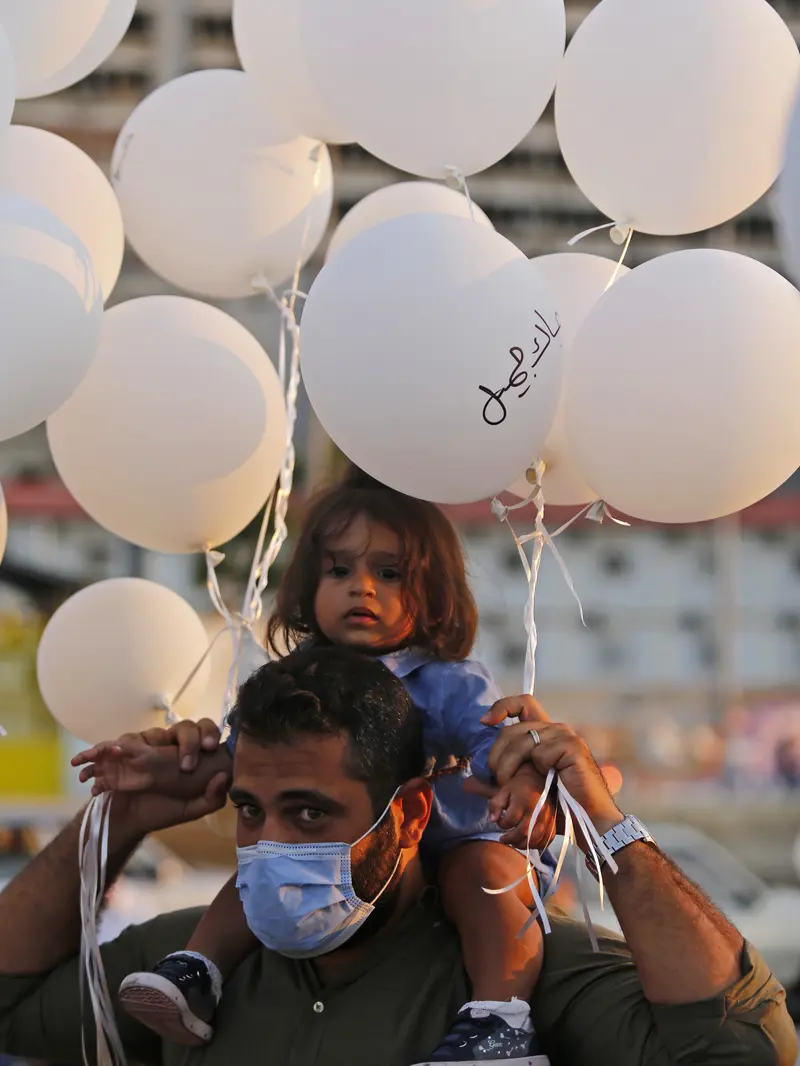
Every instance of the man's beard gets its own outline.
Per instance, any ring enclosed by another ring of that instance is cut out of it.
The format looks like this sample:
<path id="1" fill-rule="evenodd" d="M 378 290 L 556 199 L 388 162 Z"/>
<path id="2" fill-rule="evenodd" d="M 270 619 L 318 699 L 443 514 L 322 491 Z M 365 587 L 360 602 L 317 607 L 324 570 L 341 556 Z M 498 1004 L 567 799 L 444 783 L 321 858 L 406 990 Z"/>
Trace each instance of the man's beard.
<path id="1" fill-rule="evenodd" d="M 352 870 L 353 887 L 361 900 L 370 903 L 381 893 L 380 897 L 374 905 L 374 911 L 357 932 L 348 941 L 345 947 L 357 946 L 368 940 L 381 930 L 394 914 L 400 885 L 400 878 L 392 879 L 400 852 L 399 835 L 393 818 L 387 816 L 375 831 L 368 851 Z M 391 878 L 393 883 L 388 885 Z"/>

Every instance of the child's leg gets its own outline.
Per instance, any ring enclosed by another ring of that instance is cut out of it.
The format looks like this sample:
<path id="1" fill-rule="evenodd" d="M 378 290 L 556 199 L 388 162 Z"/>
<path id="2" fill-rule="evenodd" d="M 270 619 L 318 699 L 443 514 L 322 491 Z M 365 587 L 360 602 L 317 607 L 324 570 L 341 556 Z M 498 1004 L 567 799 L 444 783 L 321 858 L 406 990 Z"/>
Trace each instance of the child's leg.
<path id="1" fill-rule="evenodd" d="M 542 967 L 543 937 L 538 922 L 534 922 L 521 938 L 519 933 L 530 916 L 529 908 L 534 903 L 526 881 L 516 891 L 494 896 L 484 893 L 483 888 L 500 888 L 512 883 L 525 873 L 526 864 L 523 856 L 511 847 L 490 841 L 475 841 L 462 844 L 446 854 L 440 861 L 439 881 L 446 913 L 459 932 L 465 965 L 476 1001 L 503 1001 L 516 997 L 528 1003 Z"/>
<path id="2" fill-rule="evenodd" d="M 518 852 L 498 842 L 477 840 L 457 846 L 440 860 L 439 881 L 446 912 L 459 931 L 465 964 L 472 987 L 472 1000 L 463 1006 L 449 1033 L 424 1066 L 535 1066 L 550 1066 L 547 1056 L 543 1054 L 531 1022 L 529 1001 L 542 966 L 543 938 L 537 922 L 533 922 L 523 936 L 518 936 L 529 918 L 530 891 L 526 881 L 518 890 L 496 896 L 487 895 L 482 888 L 503 888 L 525 874 L 525 860 Z"/>
<path id="3" fill-rule="evenodd" d="M 196 953 L 213 962 L 217 968 L 224 982 L 249 953 L 257 948 L 259 942 L 249 929 L 236 886 L 235 874 L 226 884 L 206 911 L 187 945 L 186 951 Z"/>
<path id="4" fill-rule="evenodd" d="M 131 974 L 120 986 L 120 1002 L 127 1012 L 170 1042 L 199 1046 L 210 1041 L 213 1035 L 212 1021 L 222 993 L 222 983 L 257 945 L 257 939 L 249 932 L 233 876 L 217 896 L 202 918 L 185 950 L 168 956 L 156 965 L 152 972 Z"/>

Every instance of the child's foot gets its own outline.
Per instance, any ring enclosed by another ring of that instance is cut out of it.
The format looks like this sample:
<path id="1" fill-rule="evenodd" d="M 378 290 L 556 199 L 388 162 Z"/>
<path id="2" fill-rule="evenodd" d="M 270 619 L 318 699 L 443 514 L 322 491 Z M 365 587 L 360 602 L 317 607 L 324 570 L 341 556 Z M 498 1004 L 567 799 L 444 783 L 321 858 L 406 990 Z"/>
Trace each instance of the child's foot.
<path id="1" fill-rule="evenodd" d="M 199 1046 L 208 1043 L 213 1037 L 212 1021 L 221 996 L 222 981 L 218 969 L 210 960 L 191 952 L 180 952 L 168 956 L 157 964 L 152 971 L 129 975 L 121 984 L 119 994 L 120 1004 L 128 1013 L 169 1042 L 186 1045 Z"/>
<path id="2" fill-rule="evenodd" d="M 439 1064 L 456 1064 L 460 1066 L 489 1066 L 496 1063 L 505 1066 L 549 1066 L 549 1059 L 540 1050 L 537 1038 L 531 1023 L 528 1005 L 518 999 L 513 1001 L 471 1003 L 462 1008 L 446 1038 L 427 1063 L 417 1066 L 435 1066 Z"/>

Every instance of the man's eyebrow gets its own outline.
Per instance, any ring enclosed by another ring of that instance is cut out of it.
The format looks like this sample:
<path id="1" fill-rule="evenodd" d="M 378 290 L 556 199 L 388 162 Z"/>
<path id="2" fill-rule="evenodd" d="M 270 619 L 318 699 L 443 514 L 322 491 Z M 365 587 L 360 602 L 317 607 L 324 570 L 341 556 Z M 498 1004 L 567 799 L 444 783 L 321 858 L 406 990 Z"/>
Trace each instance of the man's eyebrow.
<path id="1" fill-rule="evenodd" d="M 313 789 L 292 789 L 279 792 L 277 799 L 279 803 L 301 803 L 307 806 L 322 810 L 328 813 L 342 815 L 348 813 L 348 807 L 324 793 Z"/>
<path id="2" fill-rule="evenodd" d="M 258 807 L 262 806 L 261 801 L 251 793 L 246 790 L 239 787 L 233 786 L 229 792 L 229 797 L 232 803 L 236 805 L 252 805 Z"/>

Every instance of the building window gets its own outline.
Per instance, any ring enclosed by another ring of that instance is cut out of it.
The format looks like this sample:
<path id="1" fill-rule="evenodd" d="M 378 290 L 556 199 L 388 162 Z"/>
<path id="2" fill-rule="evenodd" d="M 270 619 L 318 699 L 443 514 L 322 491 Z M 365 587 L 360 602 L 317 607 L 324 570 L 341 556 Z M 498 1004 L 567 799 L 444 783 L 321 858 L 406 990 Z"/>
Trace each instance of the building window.
<path id="1" fill-rule="evenodd" d="M 613 577 L 620 577 L 631 573 L 633 568 L 632 563 L 629 557 L 621 551 L 609 551 L 600 556 L 599 563 L 599 567 L 602 572 L 608 576 Z"/>
<path id="2" fill-rule="evenodd" d="M 782 612 L 775 617 L 775 628 L 780 631 L 793 634 L 800 633 L 800 615 L 796 612 Z"/>
<path id="3" fill-rule="evenodd" d="M 705 669 L 712 669 L 718 665 L 719 655 L 716 643 L 712 640 L 704 639 L 698 641 L 696 645 L 697 657 L 699 665 Z"/>
<path id="4" fill-rule="evenodd" d="M 620 671 L 625 667 L 626 661 L 626 655 L 624 646 L 620 643 L 611 641 L 604 641 L 598 649 L 598 661 L 601 668 L 606 671 Z"/>
<path id="5" fill-rule="evenodd" d="M 584 612 L 584 619 L 586 628 L 592 632 L 599 633 L 607 631 L 609 624 L 609 616 L 601 612 L 588 610 Z M 580 625 L 580 620 L 578 617 L 578 622 Z"/>
<path id="6" fill-rule="evenodd" d="M 517 644 L 507 644 L 503 650 L 503 661 L 506 666 L 515 668 L 520 667 L 524 664 L 526 655 L 526 646 Z"/>

